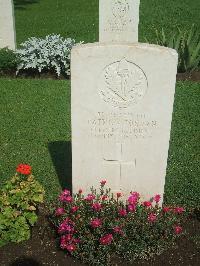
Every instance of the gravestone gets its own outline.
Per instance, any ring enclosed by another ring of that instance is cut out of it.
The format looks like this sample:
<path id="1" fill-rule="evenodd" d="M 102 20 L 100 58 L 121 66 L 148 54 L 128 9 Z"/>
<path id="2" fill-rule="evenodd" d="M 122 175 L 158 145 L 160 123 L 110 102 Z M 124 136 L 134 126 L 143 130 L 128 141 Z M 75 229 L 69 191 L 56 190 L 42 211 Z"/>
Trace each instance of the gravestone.
<path id="1" fill-rule="evenodd" d="M 138 42 L 138 34 L 139 14 L 139 10 L 140 0 L 100 0 L 99 5 L 100 18 L 99 19 L 99 38 L 100 42 L 130 42 L 128 43 Z"/>
<path id="2" fill-rule="evenodd" d="M 7 48 L 15 50 L 16 46 L 15 35 L 15 31 L 14 14 L 13 1 L 11 0 L 0 0 L 0 48 L 9 47 Z"/>
<path id="3" fill-rule="evenodd" d="M 163 195 L 164 189 L 173 106 L 178 56 L 175 50 L 155 45 L 136 43 L 111 43 L 98 43 L 82 45 L 73 48 L 71 56 L 71 90 L 72 146 L 72 178 L 74 192 L 82 187 L 87 193 L 92 186 L 96 187 L 100 179 L 106 179 L 113 192 L 123 191 L 124 196 L 128 196 L 131 191 L 138 191 L 144 200 L 156 194 Z"/>

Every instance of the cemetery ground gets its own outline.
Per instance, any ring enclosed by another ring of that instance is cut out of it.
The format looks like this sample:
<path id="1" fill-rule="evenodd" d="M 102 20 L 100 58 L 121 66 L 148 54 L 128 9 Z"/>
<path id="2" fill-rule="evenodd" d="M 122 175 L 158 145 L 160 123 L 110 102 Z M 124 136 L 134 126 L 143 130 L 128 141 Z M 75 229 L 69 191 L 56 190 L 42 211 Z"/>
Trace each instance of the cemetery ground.
<path id="1" fill-rule="evenodd" d="M 2 181 L 11 176 L 15 171 L 15 165 L 22 161 L 28 162 L 33 168 L 33 173 L 46 189 L 46 204 L 54 201 L 61 188 L 71 183 L 71 158 L 70 141 L 71 137 L 70 126 L 70 81 L 15 79 L 1 79 L 0 85 L 1 97 L 1 134 L 2 141 L 0 159 L 2 163 L 0 169 Z M 200 184 L 199 179 L 199 143 L 198 139 L 199 125 L 199 113 L 200 105 L 199 92 L 200 86 L 198 82 L 177 82 L 171 136 L 165 192 L 165 204 L 172 204 L 183 205 L 188 209 L 192 217 L 184 224 L 187 234 L 178 241 L 176 248 L 172 248 L 161 255 L 153 257 L 151 261 L 138 261 L 131 265 L 198 265 L 199 255 L 200 226 L 199 201 Z M 58 249 L 53 230 L 49 225 L 48 216 L 48 207 L 42 206 L 40 210 L 39 222 L 35 226 L 30 240 L 20 244 L 11 244 L 0 249 L 1 259 L 1 265 L 67 265 L 80 265 Z"/>

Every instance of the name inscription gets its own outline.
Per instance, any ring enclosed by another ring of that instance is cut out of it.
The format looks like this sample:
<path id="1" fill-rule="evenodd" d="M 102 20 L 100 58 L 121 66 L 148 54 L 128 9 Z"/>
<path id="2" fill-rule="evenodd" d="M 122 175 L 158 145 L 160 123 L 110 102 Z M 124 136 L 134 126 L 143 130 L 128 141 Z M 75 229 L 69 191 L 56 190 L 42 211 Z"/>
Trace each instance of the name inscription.
<path id="1" fill-rule="evenodd" d="M 111 112 L 113 113 L 98 112 L 94 118 L 88 120 L 89 130 L 90 130 L 89 135 L 96 138 L 109 139 L 113 139 L 119 141 L 130 139 L 147 139 L 152 137 L 154 132 L 158 126 L 158 121 L 150 118 L 149 115 L 145 114 L 121 113 L 117 113 Z"/>

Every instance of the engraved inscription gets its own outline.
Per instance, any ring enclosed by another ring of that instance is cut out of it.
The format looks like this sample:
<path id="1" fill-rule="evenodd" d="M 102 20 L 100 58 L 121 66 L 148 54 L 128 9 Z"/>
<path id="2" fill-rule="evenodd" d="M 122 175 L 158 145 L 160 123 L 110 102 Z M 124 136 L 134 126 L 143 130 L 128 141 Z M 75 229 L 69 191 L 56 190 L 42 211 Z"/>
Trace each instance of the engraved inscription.
<path id="1" fill-rule="evenodd" d="M 142 139 L 147 139 L 152 137 L 154 132 L 158 126 L 158 121 L 150 118 L 147 114 L 120 113 L 109 113 L 99 112 L 94 118 L 88 120 L 89 127 L 90 131 L 90 136 L 97 138 L 104 139 L 108 139 L 117 141 L 122 142 L 125 140 Z"/>
<path id="2" fill-rule="evenodd" d="M 131 30 L 129 31 L 133 30 L 131 26 L 132 26 L 133 22 L 130 15 L 130 8 L 129 3 L 125 0 L 115 0 L 112 5 L 111 8 L 111 18 L 108 19 L 107 24 L 109 27 L 104 29 L 104 31 L 109 31 L 119 33 L 126 30 L 126 31 Z"/>
<path id="3" fill-rule="evenodd" d="M 148 86 L 148 82 L 145 74 L 140 67 L 133 63 L 128 61 L 125 58 L 120 61 L 115 62 L 107 66 L 103 71 L 101 75 L 99 88 L 99 92 L 101 97 L 105 102 L 114 107 L 122 108 L 126 108 L 132 105 L 137 104 L 139 100 L 143 98 L 147 90 Z"/>

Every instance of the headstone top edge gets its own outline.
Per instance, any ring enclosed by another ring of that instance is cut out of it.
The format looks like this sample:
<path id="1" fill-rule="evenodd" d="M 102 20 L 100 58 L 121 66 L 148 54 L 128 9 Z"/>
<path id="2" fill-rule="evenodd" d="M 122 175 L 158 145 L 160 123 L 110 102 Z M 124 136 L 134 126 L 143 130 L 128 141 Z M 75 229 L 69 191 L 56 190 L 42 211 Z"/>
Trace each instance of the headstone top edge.
<path id="1" fill-rule="evenodd" d="M 174 56 L 178 56 L 178 54 L 176 50 L 171 48 L 166 47 L 157 45 L 156 44 L 142 43 L 123 43 L 125 42 L 116 43 L 104 42 L 106 43 L 98 42 L 94 42 L 96 43 L 91 43 L 83 44 L 75 46 L 72 48 L 72 52 L 75 52 L 76 50 L 83 49 L 92 48 L 96 46 L 97 47 L 104 47 L 106 48 L 118 46 L 134 48 L 133 47 L 140 49 L 151 49 L 157 51 L 168 52 L 172 54 Z"/>

